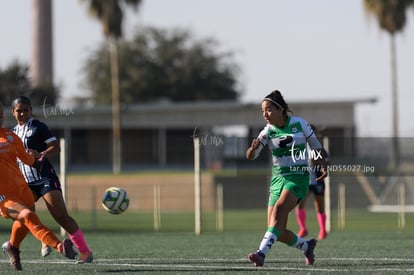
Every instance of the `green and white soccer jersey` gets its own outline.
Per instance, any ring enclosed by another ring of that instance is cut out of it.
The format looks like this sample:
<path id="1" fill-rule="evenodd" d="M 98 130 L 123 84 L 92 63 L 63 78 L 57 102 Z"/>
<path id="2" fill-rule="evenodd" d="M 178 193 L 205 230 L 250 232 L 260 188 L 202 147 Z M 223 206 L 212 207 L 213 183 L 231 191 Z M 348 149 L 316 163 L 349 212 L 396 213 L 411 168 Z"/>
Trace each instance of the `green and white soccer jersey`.
<path id="1" fill-rule="evenodd" d="M 320 156 L 316 150 L 322 147 L 308 122 L 301 118 L 292 116 L 287 118 L 287 122 L 284 128 L 279 128 L 273 125 L 268 124 L 260 133 L 258 137 L 260 143 L 259 147 L 255 150 L 255 159 L 266 144 L 272 152 L 272 160 L 273 164 L 272 171 L 272 177 L 270 187 L 270 193 L 268 205 L 273 207 L 279 198 L 283 190 L 289 190 L 298 198 L 298 202 L 303 199 L 308 191 L 309 187 L 308 160 L 310 158 L 318 159 Z"/>
<path id="2" fill-rule="evenodd" d="M 273 173 L 274 176 L 280 175 L 307 174 L 308 160 L 310 158 L 316 158 L 318 157 L 316 149 L 321 149 L 322 147 L 312 129 L 307 121 L 300 117 L 290 116 L 284 128 L 279 128 L 273 125 L 267 124 L 260 133 L 258 138 L 261 144 L 256 152 L 255 156 L 257 157 L 262 148 L 267 144 L 272 153 Z"/>

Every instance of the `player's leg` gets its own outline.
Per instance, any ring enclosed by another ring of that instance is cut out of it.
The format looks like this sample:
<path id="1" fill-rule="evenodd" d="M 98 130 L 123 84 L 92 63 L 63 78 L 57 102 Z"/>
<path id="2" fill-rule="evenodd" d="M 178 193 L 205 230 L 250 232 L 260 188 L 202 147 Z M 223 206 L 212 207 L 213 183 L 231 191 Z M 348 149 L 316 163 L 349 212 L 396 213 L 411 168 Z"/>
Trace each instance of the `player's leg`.
<path id="1" fill-rule="evenodd" d="M 314 261 L 314 254 L 313 252 L 316 246 L 317 241 L 314 239 L 306 240 L 287 229 L 287 221 L 290 212 L 301 199 L 306 197 L 310 190 L 309 181 L 309 177 L 293 175 L 288 178 L 283 188 L 284 189 L 276 205 L 280 204 L 284 207 L 279 207 L 282 211 L 277 210 L 276 215 L 276 225 L 282 233 L 277 240 L 291 246 L 301 250 L 305 258 L 306 265 L 312 265 Z M 278 227 L 278 222 L 280 223 L 282 227 Z"/>
<path id="2" fill-rule="evenodd" d="M 23 208 L 16 217 L 16 219 L 23 223 L 30 231 L 33 235 L 35 237 L 43 243 L 45 243 L 49 246 L 55 249 L 60 253 L 66 257 L 71 259 L 75 259 L 76 253 L 72 247 L 72 242 L 68 240 L 61 242 L 53 232 L 41 222 L 39 218 L 36 213 L 27 208 Z"/>
<path id="3" fill-rule="evenodd" d="M 18 249 L 19 249 L 21 243 L 24 239 L 29 231 L 29 230 L 24 224 L 17 220 L 14 220 L 12 227 L 10 238 L 10 244 Z M 35 205 L 29 208 L 34 212 L 35 212 Z M 36 199 L 35 194 L 32 193 L 34 197 L 34 199 Z M 23 193 L 24 195 L 28 194 L 27 193 Z"/>
<path id="4" fill-rule="evenodd" d="M 37 202 L 40 197 L 42 197 L 42 193 L 41 195 L 42 190 L 44 187 L 44 183 L 45 179 L 42 179 L 42 180 L 29 183 L 28 185 L 33 196 L 34 201 Z M 43 243 L 42 244 L 41 251 L 41 255 L 44 257 L 49 256 L 52 250 L 47 244 Z M 35 205 L 30 209 L 34 212 L 35 212 Z"/>
<path id="5" fill-rule="evenodd" d="M 291 193 L 288 189 L 284 189 L 279 197 L 275 198 L 271 195 L 269 200 L 268 215 L 268 228 L 256 252 L 249 254 L 248 258 L 257 266 L 262 266 L 267 253 L 268 253 L 275 241 L 279 241 L 295 247 L 299 249 L 305 254 L 307 264 L 313 264 L 313 250 L 316 244 L 316 243 L 313 239 L 309 246 L 309 242 L 297 236 L 291 231 L 286 229 L 289 214 L 295 207 L 297 205 L 298 197 Z"/>
<path id="6" fill-rule="evenodd" d="M 319 226 L 319 232 L 318 239 L 321 240 L 325 239 L 327 237 L 326 226 L 326 215 L 324 207 L 324 196 L 322 195 L 315 195 L 314 205 L 315 207 L 317 218 Z"/>
<path id="7" fill-rule="evenodd" d="M 299 228 L 299 230 L 297 234 L 298 236 L 303 237 L 307 236 L 308 232 L 306 224 L 306 206 L 305 208 L 306 202 L 308 197 L 311 192 L 308 192 L 304 199 L 303 199 L 295 209 L 296 218 Z"/>
<path id="8" fill-rule="evenodd" d="M 15 220 L 13 223 L 10 236 L 10 243 L 15 247 L 19 249 L 20 247 L 21 242 L 23 241 L 29 231 L 27 227 L 22 223 L 19 221 Z"/>
<path id="9" fill-rule="evenodd" d="M 2 249 L 4 253 L 6 253 L 9 258 L 9 264 L 16 270 L 22 270 L 22 267 L 20 257 L 20 245 L 23 240 L 26 236 L 29 231 L 25 225 L 19 221 L 15 220 L 13 223 L 9 241 L 4 242 L 2 245 Z"/>
<path id="10" fill-rule="evenodd" d="M 324 198 L 325 186 L 324 182 L 318 182 L 315 187 L 314 194 L 314 205 L 318 222 L 319 226 L 319 232 L 318 239 L 321 240 L 326 238 L 327 237 L 326 226 L 326 220 L 325 205 Z"/>
<path id="11" fill-rule="evenodd" d="M 248 254 L 248 259 L 253 262 L 255 266 L 263 266 L 265 257 L 268 251 L 277 239 L 278 232 L 273 232 L 275 231 L 274 227 L 268 226 L 273 223 L 274 219 L 273 215 L 274 211 L 274 207 L 279 196 L 278 192 L 272 191 L 274 192 L 270 192 L 268 202 L 267 219 L 267 223 L 268 227 L 262 240 L 256 252 Z"/>
<path id="12" fill-rule="evenodd" d="M 287 186 L 287 189 L 284 190 L 281 195 L 275 206 L 275 228 L 277 228 L 280 233 L 278 236 L 277 240 L 286 244 L 289 246 L 294 247 L 298 249 L 304 254 L 307 265 L 312 265 L 314 261 L 314 256 L 313 251 L 316 245 L 316 240 L 312 239 L 310 240 L 306 240 L 287 229 L 287 225 L 289 214 L 294 208 L 296 205 L 299 197 L 292 192 L 292 187 Z"/>
<path id="13" fill-rule="evenodd" d="M 270 226 L 269 225 L 259 246 L 255 253 L 250 253 L 248 256 L 249 260 L 254 263 L 255 266 L 263 266 L 266 255 L 271 248 L 274 243 L 277 239 L 277 236 L 281 234 L 274 227 Z M 274 206 L 268 206 L 268 225 L 274 220 L 272 217 L 274 210 Z"/>
<path id="14" fill-rule="evenodd" d="M 88 263 L 92 262 L 93 258 L 92 253 L 87 244 L 83 234 L 81 230 L 76 222 L 68 213 L 62 194 L 60 190 L 52 190 L 42 195 L 44 200 L 50 213 L 57 223 L 63 227 L 68 234 L 73 243 L 80 252 L 80 263 Z"/>
<path id="15" fill-rule="evenodd" d="M 315 257 L 314 254 L 314 250 L 316 246 L 317 242 L 318 241 L 314 239 L 306 240 L 289 230 L 285 230 L 285 234 L 281 235 L 279 239 L 278 240 L 290 246 L 298 249 L 302 252 L 305 257 L 305 261 L 307 265 L 312 265 L 314 262 Z"/>
<path id="16" fill-rule="evenodd" d="M 264 263 L 264 259 L 267 253 L 270 249 L 275 241 L 280 241 L 292 246 L 294 246 L 301 249 L 306 259 L 306 264 L 313 264 L 314 260 L 314 256 L 313 251 L 316 245 L 316 240 L 307 241 L 297 236 L 291 231 L 286 229 L 288 220 L 289 213 L 295 208 L 300 200 L 305 197 L 309 189 L 309 177 L 305 176 L 295 176 L 289 177 L 272 177 L 272 186 L 269 199 L 268 208 L 268 228 L 256 252 L 248 255 L 248 258 L 257 266 L 262 266 Z"/>
<path id="17" fill-rule="evenodd" d="M 24 225 L 33 235 L 35 237 L 41 241 L 54 248 L 60 253 L 66 257 L 72 259 L 76 256 L 76 252 L 72 249 L 72 242 L 69 240 L 64 240 L 62 243 L 51 230 L 43 224 L 41 222 L 36 213 L 31 210 L 21 203 L 13 201 L 8 201 L 6 206 L 2 208 L 2 212 L 5 213 L 4 216 L 18 221 Z M 15 269 L 21 270 L 20 258 L 19 256 L 20 252 L 19 249 L 11 245 L 9 240 L 2 245 L 3 251 L 7 253 L 10 259 L 10 263 L 14 266 Z"/>
<path id="18" fill-rule="evenodd" d="M 278 238 L 283 233 L 286 228 L 287 221 L 287 217 L 290 211 L 296 206 L 297 202 L 297 197 L 292 204 L 287 197 L 291 198 L 290 197 L 290 193 L 285 187 L 287 181 L 282 177 L 272 177 L 271 188 L 269 197 L 268 201 L 267 222 L 268 227 L 261 242 L 260 243 L 258 248 L 255 253 L 248 254 L 249 259 L 257 266 L 262 266 L 266 255 L 271 248 L 274 243 Z"/>
<path id="19" fill-rule="evenodd" d="M 20 258 L 20 245 L 26 236 L 29 230 L 21 221 L 14 220 L 11 231 L 10 239 L 2 244 L 2 250 L 6 253 L 9 258 L 9 262 L 12 267 L 17 270 L 22 270 Z M 28 188 L 22 192 L 18 192 L 21 190 L 17 190 L 15 194 L 9 195 L 9 200 L 4 200 L 0 202 L 0 212 L 4 218 L 13 218 L 10 213 L 15 216 L 25 207 L 20 204 L 16 204 L 14 200 L 11 199 L 13 196 L 20 197 L 25 201 L 27 201 L 32 207 L 34 210 L 34 203 L 33 198 L 29 192 L 28 193 Z"/>
<path id="20" fill-rule="evenodd" d="M 59 251 L 60 240 L 56 236 L 50 229 L 43 225 L 37 215 L 33 212 L 27 208 L 22 208 L 19 212 L 15 217 L 16 220 L 24 224 L 35 237 L 45 243 Z"/>

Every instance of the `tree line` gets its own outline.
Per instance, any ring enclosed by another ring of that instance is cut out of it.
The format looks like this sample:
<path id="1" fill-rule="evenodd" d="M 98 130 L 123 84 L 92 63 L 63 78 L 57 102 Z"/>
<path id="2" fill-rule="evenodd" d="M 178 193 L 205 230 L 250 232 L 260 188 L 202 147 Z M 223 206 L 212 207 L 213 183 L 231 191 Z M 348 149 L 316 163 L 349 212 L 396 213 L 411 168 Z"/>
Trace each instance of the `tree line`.
<path id="1" fill-rule="evenodd" d="M 119 70 L 120 102 L 126 104 L 165 100 L 176 102 L 183 101 L 237 100 L 241 94 L 237 80 L 241 69 L 234 61 L 234 56 L 232 52 L 217 52 L 219 43 L 211 38 L 194 40 L 190 31 L 182 29 L 167 30 L 153 27 L 143 27 L 129 40 L 120 40 L 118 49 L 119 53 Z M 61 87 L 51 85 L 41 86 L 34 88 L 30 87 L 29 70 L 28 64 L 20 61 L 14 60 L 4 68 L 0 67 L 0 101 L 5 104 L 17 96 L 23 94 L 31 97 L 34 105 L 40 105 L 46 96 L 50 104 L 55 104 L 60 96 Z M 109 104 L 111 100 L 111 89 L 110 62 L 107 43 L 101 43 L 87 57 L 82 66 L 82 85 L 91 92 L 89 97 L 78 98 L 78 102 L 91 101 L 97 104 Z"/>

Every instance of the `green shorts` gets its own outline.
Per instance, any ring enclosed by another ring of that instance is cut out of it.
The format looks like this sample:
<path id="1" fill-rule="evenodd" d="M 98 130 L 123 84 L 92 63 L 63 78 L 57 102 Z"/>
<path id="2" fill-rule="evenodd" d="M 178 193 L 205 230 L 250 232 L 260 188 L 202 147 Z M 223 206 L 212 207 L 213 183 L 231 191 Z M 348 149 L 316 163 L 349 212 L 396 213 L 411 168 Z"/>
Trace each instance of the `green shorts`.
<path id="1" fill-rule="evenodd" d="M 279 198 L 283 190 L 288 190 L 298 198 L 298 203 L 303 199 L 304 199 L 309 189 L 309 174 L 296 174 L 283 176 L 277 175 L 279 176 L 272 176 L 269 195 L 268 206 L 274 206 Z"/>

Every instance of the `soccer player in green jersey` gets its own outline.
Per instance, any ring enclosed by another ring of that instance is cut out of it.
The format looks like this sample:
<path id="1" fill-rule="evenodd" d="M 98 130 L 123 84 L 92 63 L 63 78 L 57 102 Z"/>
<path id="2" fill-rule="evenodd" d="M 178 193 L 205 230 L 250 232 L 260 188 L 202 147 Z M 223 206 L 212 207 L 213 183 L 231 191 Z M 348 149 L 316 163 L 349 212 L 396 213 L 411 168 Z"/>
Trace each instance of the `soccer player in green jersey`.
<path id="1" fill-rule="evenodd" d="M 302 251 L 307 265 L 312 265 L 314 261 L 314 251 L 317 241 L 316 239 L 305 240 L 286 228 L 289 214 L 307 194 L 309 187 L 308 159 L 312 158 L 316 165 L 321 168 L 321 174 L 316 180 L 321 180 L 327 176 L 327 168 L 321 144 L 307 121 L 300 117 L 288 115 L 289 108 L 280 92 L 275 90 L 265 97 L 261 104 L 262 114 L 267 124 L 259 134 L 257 138 L 253 140 L 246 152 L 246 158 L 250 160 L 256 159 L 266 144 L 272 153 L 272 176 L 269 193 L 267 223 L 268 228 L 256 252 L 248 254 L 248 258 L 256 266 L 263 266 L 265 257 L 275 241 L 279 241 Z"/>

